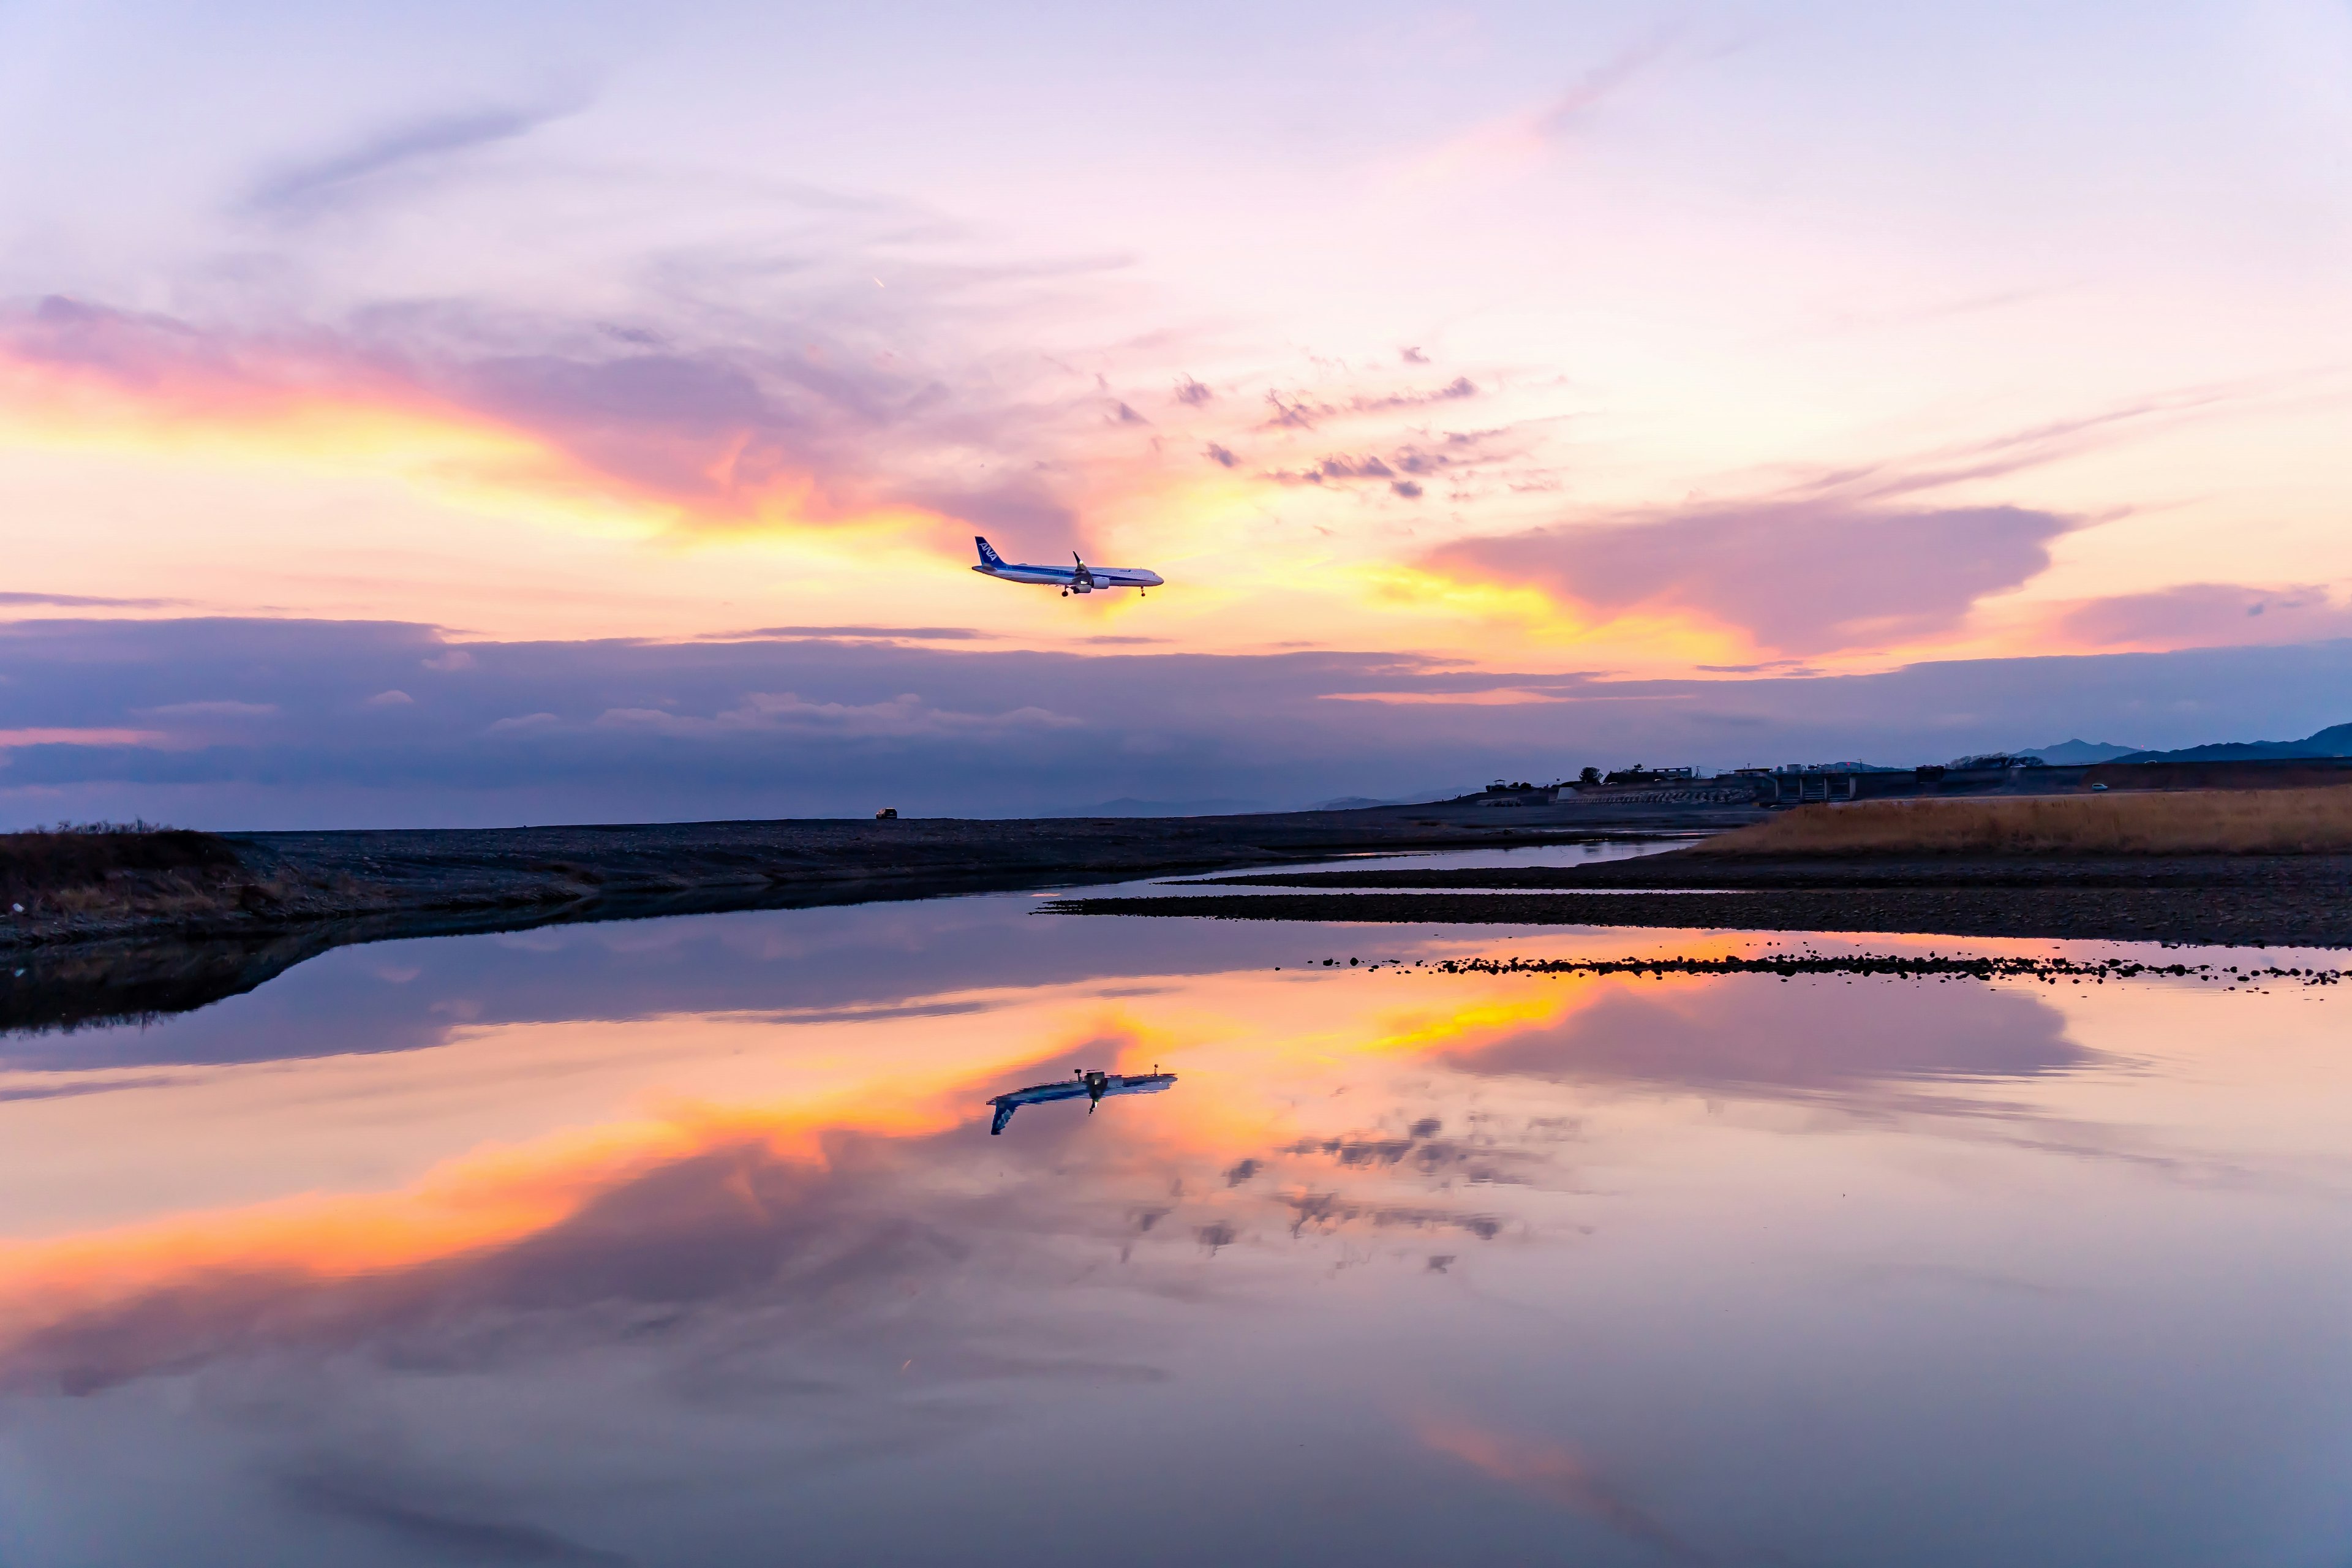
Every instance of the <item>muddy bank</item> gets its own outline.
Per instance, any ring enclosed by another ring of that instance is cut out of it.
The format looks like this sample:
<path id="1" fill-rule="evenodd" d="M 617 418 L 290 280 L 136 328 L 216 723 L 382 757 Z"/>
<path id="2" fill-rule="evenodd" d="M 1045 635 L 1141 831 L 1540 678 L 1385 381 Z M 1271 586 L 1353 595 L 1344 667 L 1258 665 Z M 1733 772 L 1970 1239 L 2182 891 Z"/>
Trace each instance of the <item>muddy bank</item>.
<path id="1" fill-rule="evenodd" d="M 2315 856 L 2026 861 L 1734 861 L 1686 850 L 1591 866 L 1460 871 L 1274 874 L 1222 879 L 1237 885 L 1399 889 L 1055 900 L 1053 912 L 1279 921 L 1562 925 L 2123 940 L 2231 945 L 2352 947 L 2352 856 Z M 1492 889 L 1496 891 L 1410 891 L 1413 888 Z"/>
<path id="2" fill-rule="evenodd" d="M 2030 896 L 1999 889 L 1923 889 L 1697 893 L 1287 894 L 1059 900 L 1043 906 L 1048 913 L 1300 921 L 1599 926 L 2145 941 L 2223 945 L 2352 947 L 2352 914 L 2341 899 L 2321 901 L 2254 889 L 2226 889 L 2190 896 L 2167 892 L 2070 889 Z"/>
<path id="3" fill-rule="evenodd" d="M 1280 871 L 1216 878 L 1180 885 L 1323 889 L 1562 890 L 1613 889 L 1998 889 L 2024 890 L 2107 889 L 2186 892 L 2226 889 L 2286 889 L 2312 898 L 2352 895 L 2352 855 L 2265 855 L 2057 857 L 1728 857 L 1696 846 L 1629 859 L 1591 864 L 1424 870 L 1407 867 L 1362 870 Z"/>

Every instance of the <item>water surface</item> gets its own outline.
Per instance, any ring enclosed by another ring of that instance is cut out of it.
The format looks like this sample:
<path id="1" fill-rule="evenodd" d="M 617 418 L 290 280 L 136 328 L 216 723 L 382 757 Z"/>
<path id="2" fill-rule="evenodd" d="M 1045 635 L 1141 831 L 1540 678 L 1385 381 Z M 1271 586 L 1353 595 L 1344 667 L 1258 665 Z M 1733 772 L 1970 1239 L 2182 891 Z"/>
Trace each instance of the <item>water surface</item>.
<path id="1" fill-rule="evenodd" d="M 2343 987 L 2225 991 L 2214 984 L 1429 974 L 1414 960 L 1756 952 L 1789 940 L 1717 932 L 1299 926 L 1037 916 L 1029 894 L 391 942 L 331 952 L 246 995 L 163 1023 L 0 1041 L 0 1560 L 11 1564 L 560 1563 L 2340 1563 L 2352 1550 L 2351 1357 L 2352 1104 Z M 1086 1067 L 1178 1073 L 1164 1095 L 1026 1109 L 992 1140 L 985 1098 Z M 1886 937 L 1872 952 L 2105 952 L 2108 946 Z"/>

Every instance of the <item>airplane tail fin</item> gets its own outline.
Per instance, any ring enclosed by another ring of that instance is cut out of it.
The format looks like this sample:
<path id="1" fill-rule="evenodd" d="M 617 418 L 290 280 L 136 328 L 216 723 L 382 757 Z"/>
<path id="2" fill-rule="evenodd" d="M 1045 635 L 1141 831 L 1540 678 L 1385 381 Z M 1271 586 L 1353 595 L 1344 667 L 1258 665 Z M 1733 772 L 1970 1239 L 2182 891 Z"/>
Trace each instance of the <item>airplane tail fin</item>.
<path id="1" fill-rule="evenodd" d="M 990 567 L 998 567 L 1003 564 L 1003 560 L 984 537 L 975 536 L 975 542 L 982 564 Z"/>

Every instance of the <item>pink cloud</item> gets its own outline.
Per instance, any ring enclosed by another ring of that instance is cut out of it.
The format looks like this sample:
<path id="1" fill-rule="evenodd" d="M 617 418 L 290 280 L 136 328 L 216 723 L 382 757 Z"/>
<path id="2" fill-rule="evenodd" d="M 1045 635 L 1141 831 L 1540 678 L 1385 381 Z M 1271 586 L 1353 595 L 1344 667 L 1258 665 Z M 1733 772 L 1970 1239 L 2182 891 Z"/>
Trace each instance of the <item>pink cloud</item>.
<path id="1" fill-rule="evenodd" d="M 2352 606 L 2336 603 L 2325 586 L 2307 584 L 2267 587 L 2207 583 L 2085 601 L 2069 611 L 2059 623 L 2062 633 L 2075 646 L 2090 647 L 2179 647 L 2304 642 L 2352 636 Z"/>
<path id="2" fill-rule="evenodd" d="M 39 745 L 126 746 L 155 746 L 164 744 L 168 737 L 155 731 L 116 727 L 31 727 L 0 729 L 0 750 Z"/>
<path id="3" fill-rule="evenodd" d="M 51 421 L 129 416 L 185 429 L 267 431 L 274 421 L 302 423 L 313 441 L 318 421 L 389 416 L 493 437 L 526 453 L 490 479 L 555 493 L 596 492 L 666 507 L 688 525 L 722 526 L 779 521 L 824 527 L 889 514 L 901 521 L 958 520 L 939 531 L 960 537 L 967 521 L 1002 527 L 1034 521 L 1066 530 L 1070 512 L 1030 479 L 938 483 L 929 473 L 936 450 L 1049 447 L 1054 434 L 1014 398 L 882 355 L 822 352 L 797 341 L 696 342 L 488 309 L 382 309 L 331 327 L 200 323 L 54 297 L 0 315 L 0 395 Z"/>
<path id="4" fill-rule="evenodd" d="M 1547 103 L 1483 122 L 1409 161 L 1398 173 L 1397 184 L 1405 188 L 1454 184 L 1466 178 L 1510 176 L 1536 163 L 1557 143 L 1588 124 L 1595 110 L 1658 62 L 1667 52 L 1671 36 L 1661 32 L 1633 46 L 1592 69 Z"/>
<path id="5" fill-rule="evenodd" d="M 1591 1517 L 1622 1534 L 1653 1546 L 1677 1562 L 1702 1562 L 1704 1556 L 1600 1476 L 1587 1459 L 1565 1447 L 1491 1431 L 1462 1423 L 1439 1421 L 1423 1424 L 1420 1435 L 1426 1447 L 1563 1508 Z"/>
<path id="6" fill-rule="evenodd" d="M 1760 647 L 1795 655 L 1903 645 L 1957 628 L 1979 599 L 2020 586 L 2049 566 L 2049 543 L 2073 525 L 2053 513 L 2011 507 L 1895 511 L 1823 502 L 1773 504 L 1468 539 L 1442 547 L 1423 560 L 1432 571 L 1459 578 L 1535 588 L 1602 619 L 1635 613 L 1691 616 L 1738 628 Z"/>

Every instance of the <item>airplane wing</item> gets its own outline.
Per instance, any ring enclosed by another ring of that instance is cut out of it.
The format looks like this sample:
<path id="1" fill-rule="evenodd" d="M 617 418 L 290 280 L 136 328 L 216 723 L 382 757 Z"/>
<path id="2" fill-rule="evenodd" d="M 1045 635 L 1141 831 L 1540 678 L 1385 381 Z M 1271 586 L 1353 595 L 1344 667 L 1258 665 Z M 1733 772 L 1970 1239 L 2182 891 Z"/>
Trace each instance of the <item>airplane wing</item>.
<path id="1" fill-rule="evenodd" d="M 1084 1096 L 1089 1091 L 1083 1080 L 1073 1079 L 1027 1087 L 995 1097 L 990 1103 L 1035 1104 Z"/>
<path id="2" fill-rule="evenodd" d="M 1123 586 L 1142 588 L 1163 585 L 1163 579 L 1155 573 L 1139 569 L 1089 567 L 1088 572 L 1097 584 L 1108 586 Z"/>
<path id="3" fill-rule="evenodd" d="M 1001 1133 L 1020 1106 L 1087 1096 L 1088 1090 L 1084 1081 L 1073 1079 L 1027 1087 L 992 1098 L 988 1103 L 995 1109 L 991 1130 L 992 1135 Z"/>
<path id="4" fill-rule="evenodd" d="M 1104 1089 L 1105 1096 L 1158 1092 L 1168 1089 L 1175 1080 L 1175 1075 L 1169 1073 L 1155 1073 L 1147 1075 L 1135 1075 L 1118 1078 Z"/>

